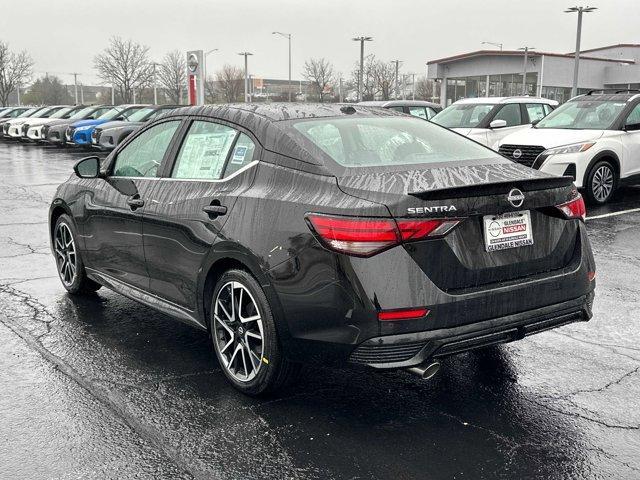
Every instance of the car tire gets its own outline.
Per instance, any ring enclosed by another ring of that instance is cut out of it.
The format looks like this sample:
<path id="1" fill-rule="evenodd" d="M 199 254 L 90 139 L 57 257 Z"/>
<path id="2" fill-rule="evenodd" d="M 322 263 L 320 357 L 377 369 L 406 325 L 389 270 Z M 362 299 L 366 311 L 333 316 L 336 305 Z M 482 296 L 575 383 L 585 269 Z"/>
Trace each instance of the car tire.
<path id="1" fill-rule="evenodd" d="M 601 205 L 606 203 L 610 200 L 617 188 L 618 181 L 615 169 L 612 163 L 607 160 L 602 160 L 595 163 L 589 171 L 586 181 L 585 188 L 587 200 L 592 204 L 597 205 Z"/>
<path id="2" fill-rule="evenodd" d="M 300 365 L 289 360 L 285 356 L 279 341 L 273 313 L 265 294 L 257 281 L 247 271 L 232 269 L 225 272 L 218 281 L 213 292 L 209 317 L 210 332 L 214 350 L 224 374 L 234 387 L 244 394 L 256 396 L 272 393 L 292 383 L 298 377 Z"/>
<path id="3" fill-rule="evenodd" d="M 64 214 L 57 219 L 54 227 L 52 241 L 57 272 L 64 287 L 70 294 L 93 294 L 102 286 L 88 278 L 84 266 L 77 244 L 77 231 L 73 222 L 68 215 Z"/>

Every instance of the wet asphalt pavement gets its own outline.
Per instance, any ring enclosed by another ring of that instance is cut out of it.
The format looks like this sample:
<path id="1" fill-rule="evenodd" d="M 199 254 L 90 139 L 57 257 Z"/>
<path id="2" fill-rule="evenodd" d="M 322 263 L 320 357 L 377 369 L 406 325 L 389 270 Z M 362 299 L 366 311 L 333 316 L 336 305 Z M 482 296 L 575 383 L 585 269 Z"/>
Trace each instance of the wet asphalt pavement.
<path id="1" fill-rule="evenodd" d="M 597 293 L 593 319 L 587 323 L 573 324 L 500 347 L 464 354 L 445 360 L 436 378 L 424 382 L 406 373 L 308 368 L 300 382 L 276 398 L 260 400 L 246 398 L 226 383 L 204 334 L 103 288 L 94 299 L 69 297 L 58 281 L 47 238 L 47 208 L 57 185 L 69 176 L 73 163 L 85 153 L 0 142 L 0 479 L 171 478 L 276 479 L 286 478 L 355 479 L 525 478 L 529 479 L 640 478 L 640 211 L 587 221 L 598 267 Z M 622 190 L 610 207 L 588 212 L 591 216 L 640 207 L 640 187 Z"/>

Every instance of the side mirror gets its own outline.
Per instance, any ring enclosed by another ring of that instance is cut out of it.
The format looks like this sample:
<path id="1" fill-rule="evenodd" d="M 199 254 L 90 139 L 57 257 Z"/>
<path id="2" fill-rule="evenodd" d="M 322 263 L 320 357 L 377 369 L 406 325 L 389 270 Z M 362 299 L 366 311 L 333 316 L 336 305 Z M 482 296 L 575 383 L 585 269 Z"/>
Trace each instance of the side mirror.
<path id="1" fill-rule="evenodd" d="M 627 131 L 636 131 L 640 130 L 640 123 L 635 123 L 631 124 L 627 124 L 624 126 L 624 130 Z"/>
<path id="2" fill-rule="evenodd" d="M 540 121 L 542 119 L 536 119 L 532 121 L 531 124 L 532 126 L 536 126 Z"/>
<path id="3" fill-rule="evenodd" d="M 122 121 L 126 120 L 125 116 L 123 115 L 119 116 L 114 120 L 118 121 Z"/>
<path id="4" fill-rule="evenodd" d="M 507 126 L 507 122 L 505 120 L 497 119 L 499 120 L 494 120 L 490 123 L 489 128 L 494 129 L 503 128 Z"/>
<path id="5" fill-rule="evenodd" d="M 76 175 L 80 178 L 97 178 L 101 176 L 100 169 L 100 159 L 96 156 L 89 156 L 91 157 L 86 157 L 78 161 L 73 168 Z"/>

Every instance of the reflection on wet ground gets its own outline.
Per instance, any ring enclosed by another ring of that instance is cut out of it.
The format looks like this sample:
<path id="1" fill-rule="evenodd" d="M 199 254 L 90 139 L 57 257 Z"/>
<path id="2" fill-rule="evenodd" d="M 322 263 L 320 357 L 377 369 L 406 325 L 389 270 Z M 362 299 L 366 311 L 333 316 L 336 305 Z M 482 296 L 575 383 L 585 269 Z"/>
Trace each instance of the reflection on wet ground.
<path id="1" fill-rule="evenodd" d="M 438 376 L 423 382 L 404 372 L 379 373 L 366 370 L 307 368 L 302 381 L 277 397 L 257 400 L 241 396 L 226 383 L 210 350 L 208 338 L 200 332 L 104 289 L 89 298 L 70 298 L 60 286 L 48 248 L 46 221 L 48 203 L 57 185 L 70 174 L 72 165 L 83 153 L 0 143 L 0 382 L 0 477 L 17 478 L 415 478 L 640 478 L 640 347 L 638 343 L 640 322 L 640 211 L 588 221 L 598 268 L 598 290 L 594 320 L 534 336 L 517 343 L 460 355 L 445 360 Z M 640 206 L 640 188 L 626 188 L 610 206 L 589 211 L 590 217 Z"/>

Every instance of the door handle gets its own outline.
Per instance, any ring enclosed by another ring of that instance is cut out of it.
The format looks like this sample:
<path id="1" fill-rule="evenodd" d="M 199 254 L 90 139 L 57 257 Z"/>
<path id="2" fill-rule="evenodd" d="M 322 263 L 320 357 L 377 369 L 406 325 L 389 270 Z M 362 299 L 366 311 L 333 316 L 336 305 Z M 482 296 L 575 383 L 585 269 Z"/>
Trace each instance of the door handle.
<path id="1" fill-rule="evenodd" d="M 127 204 L 130 206 L 131 210 L 135 210 L 144 206 L 144 200 L 143 200 L 136 195 L 127 199 Z"/>
<path id="2" fill-rule="evenodd" d="M 206 213 L 212 217 L 215 217 L 225 215 L 227 212 L 227 207 L 222 205 L 209 205 L 203 207 L 202 210 Z"/>

